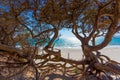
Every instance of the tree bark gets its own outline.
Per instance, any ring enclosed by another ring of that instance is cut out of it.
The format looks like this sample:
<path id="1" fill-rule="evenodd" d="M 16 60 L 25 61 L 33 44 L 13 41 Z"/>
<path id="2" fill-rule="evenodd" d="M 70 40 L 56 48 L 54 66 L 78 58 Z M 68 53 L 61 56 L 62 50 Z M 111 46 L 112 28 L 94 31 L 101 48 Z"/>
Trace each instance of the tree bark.
<path id="1" fill-rule="evenodd" d="M 53 33 L 54 31 L 54 36 L 53 37 L 45 48 L 49 48 L 53 47 L 53 44 L 54 42 L 58 36 L 58 29 L 56 28 L 54 28 L 54 29 Z"/>

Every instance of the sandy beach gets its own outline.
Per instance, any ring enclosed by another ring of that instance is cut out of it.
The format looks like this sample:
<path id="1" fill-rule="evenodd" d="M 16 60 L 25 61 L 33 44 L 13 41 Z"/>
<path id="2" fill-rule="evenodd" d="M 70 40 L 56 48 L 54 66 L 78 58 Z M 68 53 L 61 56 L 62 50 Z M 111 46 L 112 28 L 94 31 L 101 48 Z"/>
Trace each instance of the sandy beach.
<path id="1" fill-rule="evenodd" d="M 66 58 L 70 57 L 68 58 L 76 60 L 81 60 L 82 58 L 83 53 L 82 53 L 81 49 L 67 48 L 63 48 L 62 47 L 61 52 L 62 57 Z M 107 55 L 109 57 L 113 60 L 120 62 L 120 47 L 114 46 L 116 47 L 107 47 L 101 50 L 100 49 L 101 54 Z"/>

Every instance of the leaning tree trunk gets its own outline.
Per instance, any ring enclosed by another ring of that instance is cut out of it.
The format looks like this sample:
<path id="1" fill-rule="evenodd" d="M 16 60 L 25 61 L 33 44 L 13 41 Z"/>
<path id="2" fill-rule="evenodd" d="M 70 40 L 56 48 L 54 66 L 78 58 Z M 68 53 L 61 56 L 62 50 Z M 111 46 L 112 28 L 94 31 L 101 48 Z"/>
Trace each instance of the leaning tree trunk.
<path id="1" fill-rule="evenodd" d="M 120 66 L 117 62 L 112 60 L 108 57 L 104 55 L 100 54 L 101 53 L 97 50 L 100 50 L 104 48 L 104 47 L 108 45 L 112 38 L 112 37 L 116 31 L 114 28 L 115 27 L 110 27 L 108 32 L 105 37 L 104 41 L 100 44 L 98 45 L 91 46 L 86 42 L 88 41 L 86 37 L 86 40 L 83 40 L 82 45 L 82 50 L 85 57 L 84 59 L 87 61 L 87 64 L 82 65 L 85 67 L 84 70 L 84 74 L 83 74 L 85 78 L 88 78 L 88 76 L 92 76 L 90 75 L 98 77 L 99 74 L 99 78 L 102 79 L 104 78 L 102 77 L 106 77 L 110 79 L 111 77 L 106 74 L 107 73 L 112 73 L 119 74 L 120 76 Z M 106 59 L 106 61 L 103 60 Z M 84 66 L 88 65 L 87 66 L 87 67 Z"/>
<path id="2" fill-rule="evenodd" d="M 50 41 L 49 41 L 47 46 L 45 47 L 46 49 L 54 47 L 53 46 L 53 44 L 56 39 L 58 36 L 58 29 L 56 28 L 55 27 L 53 33 L 54 31 L 54 35 Z"/>

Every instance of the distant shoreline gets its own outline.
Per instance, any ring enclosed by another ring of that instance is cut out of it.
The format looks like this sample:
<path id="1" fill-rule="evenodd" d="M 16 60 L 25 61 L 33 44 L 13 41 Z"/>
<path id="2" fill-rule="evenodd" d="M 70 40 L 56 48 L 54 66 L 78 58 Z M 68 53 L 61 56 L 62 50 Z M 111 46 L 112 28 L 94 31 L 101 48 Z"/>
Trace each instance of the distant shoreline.
<path id="1" fill-rule="evenodd" d="M 76 60 L 81 60 L 82 58 L 82 54 L 83 56 L 82 50 L 79 48 L 80 49 L 76 48 L 61 48 L 61 53 L 62 57 L 66 58 L 70 57 L 68 58 Z M 103 54 L 109 57 L 113 60 L 118 61 L 120 64 L 120 46 L 109 46 L 105 47 L 104 49 L 102 49 L 98 51 L 102 53 L 100 54 Z"/>
<path id="2" fill-rule="evenodd" d="M 77 47 L 56 47 L 54 48 L 61 49 L 81 49 L 81 46 Z M 120 45 L 109 45 L 105 47 L 103 48 L 120 48 Z"/>
<path id="3" fill-rule="evenodd" d="M 71 59 L 76 60 L 81 60 L 82 58 L 83 53 L 81 49 L 81 47 L 77 48 L 67 48 L 61 47 L 63 48 L 58 47 L 54 47 L 61 50 L 61 55 L 62 57 Z M 110 46 L 107 46 L 104 48 L 98 51 L 102 53 L 101 54 L 107 55 L 109 57 L 113 60 L 118 61 L 120 64 L 120 45 L 112 45 L 114 46 L 108 45 Z M 40 50 L 43 48 L 39 48 Z M 39 52 L 39 54 L 40 54 L 40 53 Z"/>

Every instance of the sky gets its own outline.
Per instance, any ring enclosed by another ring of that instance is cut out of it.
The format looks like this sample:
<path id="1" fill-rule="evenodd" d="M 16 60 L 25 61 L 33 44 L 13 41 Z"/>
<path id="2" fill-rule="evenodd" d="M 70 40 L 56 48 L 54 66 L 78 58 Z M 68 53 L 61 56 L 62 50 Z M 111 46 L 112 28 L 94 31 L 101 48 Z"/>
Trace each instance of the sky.
<path id="1" fill-rule="evenodd" d="M 79 43 L 80 42 L 75 36 L 70 29 L 64 29 L 60 31 L 60 36 L 61 34 L 60 38 L 66 39 L 73 42 Z"/>
<path id="2" fill-rule="evenodd" d="M 60 31 L 61 37 L 74 37 L 74 36 L 70 29 L 63 29 Z"/>

